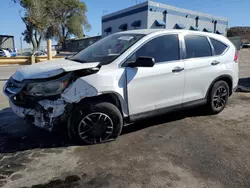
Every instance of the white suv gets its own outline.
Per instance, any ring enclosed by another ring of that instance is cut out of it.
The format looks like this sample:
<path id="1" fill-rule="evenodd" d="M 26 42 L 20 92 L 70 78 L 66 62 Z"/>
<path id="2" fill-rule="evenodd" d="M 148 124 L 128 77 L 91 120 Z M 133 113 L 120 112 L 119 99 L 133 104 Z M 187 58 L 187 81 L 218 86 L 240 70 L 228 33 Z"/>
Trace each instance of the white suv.
<path id="1" fill-rule="evenodd" d="M 225 108 L 228 98 L 237 86 L 238 80 L 238 54 L 234 45 L 226 38 L 220 35 L 202 32 L 183 30 L 137 30 L 113 34 L 99 41 L 73 56 L 67 59 L 52 61 L 21 68 L 9 79 L 4 88 L 4 92 L 9 98 L 11 107 L 16 114 L 37 126 L 51 131 L 56 127 L 62 127 L 67 122 L 69 136 L 83 143 L 92 144 L 104 142 L 117 138 L 120 134 L 124 125 L 135 121 L 175 110 L 201 105 L 205 105 L 211 114 L 218 114 Z"/>

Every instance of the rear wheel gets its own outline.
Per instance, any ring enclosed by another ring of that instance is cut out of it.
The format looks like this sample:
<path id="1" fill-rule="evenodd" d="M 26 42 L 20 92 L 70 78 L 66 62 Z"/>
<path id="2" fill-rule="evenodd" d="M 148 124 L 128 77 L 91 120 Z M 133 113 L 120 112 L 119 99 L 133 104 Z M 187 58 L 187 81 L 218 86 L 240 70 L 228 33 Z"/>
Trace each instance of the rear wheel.
<path id="1" fill-rule="evenodd" d="M 210 114 L 218 114 L 223 111 L 226 106 L 227 102 L 228 102 L 229 94 L 229 88 L 228 84 L 224 81 L 219 81 L 214 84 L 208 97 L 208 102 L 207 106 Z"/>
<path id="2" fill-rule="evenodd" d="M 68 126 L 68 132 L 71 139 L 83 144 L 96 144 L 111 141 L 117 138 L 120 134 L 122 130 L 123 124 L 123 119 L 121 113 L 117 107 L 110 103 L 104 102 L 99 103 L 91 104 L 86 107 L 81 108 L 77 110 L 78 112 L 72 114 Z"/>

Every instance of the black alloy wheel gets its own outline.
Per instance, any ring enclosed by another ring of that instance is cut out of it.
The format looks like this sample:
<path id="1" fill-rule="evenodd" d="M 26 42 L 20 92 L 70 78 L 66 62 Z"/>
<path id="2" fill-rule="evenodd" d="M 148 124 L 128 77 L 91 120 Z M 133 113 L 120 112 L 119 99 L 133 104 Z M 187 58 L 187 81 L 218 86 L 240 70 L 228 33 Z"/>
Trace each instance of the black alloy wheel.
<path id="1" fill-rule="evenodd" d="M 223 109 L 226 104 L 228 95 L 228 94 L 227 90 L 225 86 L 220 86 L 216 91 L 214 94 L 213 99 L 213 105 L 215 109 L 219 111 L 222 107 Z"/>
<path id="2" fill-rule="evenodd" d="M 90 104 L 87 106 L 83 106 L 80 112 L 73 112 L 68 124 L 68 134 L 71 139 L 81 144 L 96 144 L 103 143 L 114 140 L 120 135 L 122 130 L 123 124 L 123 118 L 118 108 L 114 105 L 110 103 L 106 102 L 99 102 L 101 103 Z"/>
<path id="3" fill-rule="evenodd" d="M 208 97 L 208 103 L 207 108 L 209 112 L 209 114 L 218 114 L 223 111 L 227 104 L 229 96 L 229 88 L 228 84 L 224 81 L 218 81 L 215 83 L 214 84 Z"/>
<path id="4" fill-rule="evenodd" d="M 78 127 L 78 132 L 80 137 L 85 143 L 92 144 L 101 143 L 104 141 L 109 139 L 113 131 L 114 127 L 113 121 L 112 120 L 108 115 L 101 112 L 97 112 L 89 114 L 82 119 Z"/>

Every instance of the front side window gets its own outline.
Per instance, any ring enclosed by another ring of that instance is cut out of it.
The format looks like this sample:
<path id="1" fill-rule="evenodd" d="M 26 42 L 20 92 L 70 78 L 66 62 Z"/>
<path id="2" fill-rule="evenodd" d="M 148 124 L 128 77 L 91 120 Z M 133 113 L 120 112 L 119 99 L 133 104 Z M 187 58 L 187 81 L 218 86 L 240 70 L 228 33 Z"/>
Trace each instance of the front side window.
<path id="1" fill-rule="evenodd" d="M 176 34 L 172 35 L 167 35 L 158 37 L 154 39 L 153 39 L 145 44 L 132 56 L 130 60 L 135 61 L 138 57 L 142 57 L 145 56 L 154 58 L 156 63 L 171 61 L 179 60 L 179 42 L 178 35 Z"/>
<path id="2" fill-rule="evenodd" d="M 100 62 L 102 65 L 106 65 L 110 63 L 118 57 L 129 48 L 143 37 L 146 35 L 140 34 L 114 34 L 100 40 L 92 45 L 88 47 L 80 52 L 69 58 L 67 59 L 74 61 L 82 63 L 96 62 Z"/>
<path id="3" fill-rule="evenodd" d="M 211 47 L 209 43 L 209 42 L 206 37 L 202 36 L 192 35 L 186 35 L 185 38 L 186 51 L 187 59 L 192 58 L 196 58 L 212 56 L 212 52 Z"/>
<path id="4" fill-rule="evenodd" d="M 220 55 L 224 53 L 227 48 L 227 47 L 228 46 L 223 43 L 217 40 L 210 38 L 212 44 L 214 48 L 215 52 L 216 55 Z"/>

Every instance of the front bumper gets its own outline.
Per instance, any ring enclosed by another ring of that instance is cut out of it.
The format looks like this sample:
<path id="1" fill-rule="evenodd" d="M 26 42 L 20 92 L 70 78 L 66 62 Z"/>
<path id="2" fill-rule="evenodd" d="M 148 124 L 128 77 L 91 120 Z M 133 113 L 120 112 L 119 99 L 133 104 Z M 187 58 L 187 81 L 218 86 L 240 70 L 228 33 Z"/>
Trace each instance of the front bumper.
<path id="1" fill-rule="evenodd" d="M 49 131 L 52 131 L 54 126 L 60 122 L 61 118 L 65 111 L 66 104 L 63 100 L 51 101 L 47 100 L 39 101 L 37 105 L 33 108 L 26 108 L 15 105 L 11 100 L 9 100 L 10 106 L 15 114 L 20 117 L 27 120 L 28 121 L 38 127 L 41 128 L 45 129 Z"/>
<path id="2" fill-rule="evenodd" d="M 6 84 L 3 89 L 4 94 L 9 98 L 9 102 L 10 106 L 15 114 L 20 117 L 27 120 L 31 123 L 38 127 L 45 129 L 49 131 L 52 131 L 53 127 L 61 120 L 61 116 L 65 113 L 65 111 L 67 104 L 64 100 L 60 98 L 56 98 L 52 100 L 45 99 L 41 99 L 37 100 L 33 99 L 21 94 L 22 89 L 25 87 L 25 83 L 17 83 L 11 79 L 6 83 Z"/>
<path id="3" fill-rule="evenodd" d="M 52 131 L 54 126 L 59 123 L 60 119 L 61 121 L 61 116 L 64 114 L 65 110 L 67 104 L 62 100 L 58 99 L 60 100 L 52 101 L 47 100 L 39 101 L 35 107 L 33 108 L 26 108 L 19 106 L 18 106 L 11 101 L 12 100 L 9 101 L 10 105 L 10 106 L 15 114 L 20 117 L 27 120 L 28 121 L 38 127 L 45 129 L 49 131 Z"/>

